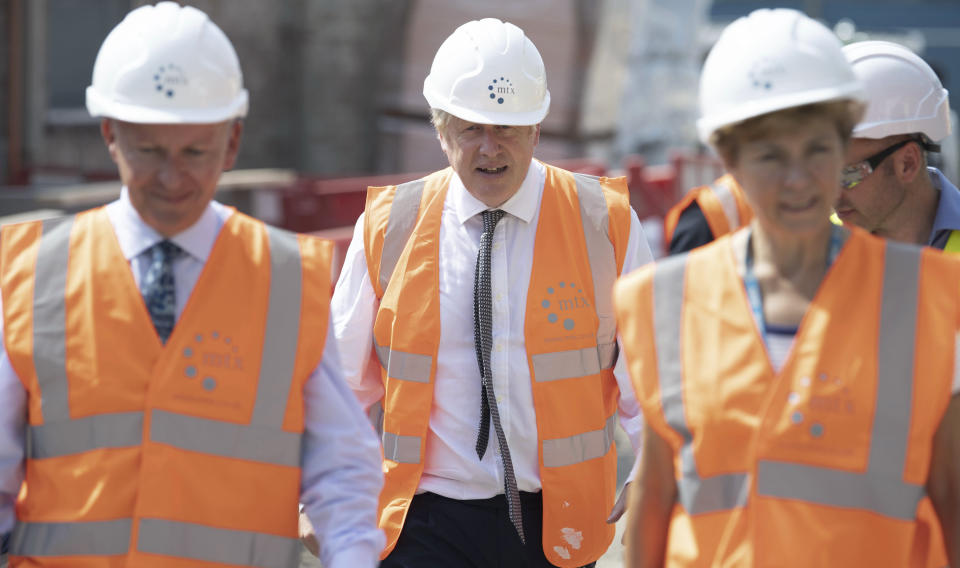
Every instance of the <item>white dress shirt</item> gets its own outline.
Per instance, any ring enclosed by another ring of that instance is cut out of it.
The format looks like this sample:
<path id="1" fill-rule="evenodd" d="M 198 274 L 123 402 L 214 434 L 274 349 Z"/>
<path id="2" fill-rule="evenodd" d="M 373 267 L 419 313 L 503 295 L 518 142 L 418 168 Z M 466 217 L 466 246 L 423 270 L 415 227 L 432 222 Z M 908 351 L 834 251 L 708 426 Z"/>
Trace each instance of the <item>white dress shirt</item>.
<path id="1" fill-rule="evenodd" d="M 378 439 L 343 378 L 331 324 L 329 329 L 322 360 L 305 385 L 305 426 L 302 461 L 301 498 L 305 512 L 315 527 L 324 566 L 330 568 L 374 567 L 385 542 L 384 534 L 376 527 L 377 503 L 383 480 Z M 0 352 L 0 401 L 4 402 L 0 416 L 0 534 L 11 531 L 15 521 L 14 503 L 23 478 L 24 433 L 26 426 L 26 394 L 11 365 L 4 346 Z M 187 253 L 178 256 L 173 263 L 177 320 L 202 270 L 221 228 L 234 210 L 212 201 L 195 224 L 170 239 Z M 106 206 L 106 211 L 138 286 L 150 266 L 150 254 L 143 254 L 163 237 L 143 221 L 132 205 L 125 187 L 119 199 Z M 0 346 L 2 342 L 2 321 L 0 317 Z"/>
<path id="2" fill-rule="evenodd" d="M 504 482 L 499 450 L 494 437 L 483 459 L 479 461 L 475 448 L 480 412 L 480 376 L 474 346 L 473 294 L 475 266 L 482 226 L 481 212 L 489 208 L 466 190 L 458 176 L 453 175 L 443 208 L 439 244 L 440 271 L 439 278 L 441 330 L 434 395 L 426 441 L 425 465 L 418 492 L 431 492 L 455 499 L 482 499 L 504 493 Z M 533 160 L 526 177 L 516 194 L 498 208 L 507 213 L 496 227 L 492 244 L 493 345 L 491 362 L 498 407 L 520 491 L 540 491 L 537 426 L 524 335 L 524 322 L 535 238 L 546 171 L 543 164 Z M 357 223 L 333 297 L 331 311 L 346 379 L 365 408 L 381 399 L 385 391 L 376 364 L 368 365 L 378 301 L 368 275 L 363 239 L 363 215 Z M 635 449 L 639 451 L 641 422 L 640 410 L 621 357 L 614 370 L 621 392 L 619 407 L 621 422 Z M 631 210 L 631 224 L 623 272 L 628 272 L 653 259 L 636 214 Z"/>

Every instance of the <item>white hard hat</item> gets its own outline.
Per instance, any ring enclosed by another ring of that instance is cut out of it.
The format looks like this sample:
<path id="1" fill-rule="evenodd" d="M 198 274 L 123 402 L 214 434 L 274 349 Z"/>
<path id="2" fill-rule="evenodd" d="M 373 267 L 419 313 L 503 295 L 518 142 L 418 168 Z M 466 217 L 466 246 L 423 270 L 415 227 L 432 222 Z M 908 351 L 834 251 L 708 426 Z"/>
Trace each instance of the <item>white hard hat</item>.
<path id="1" fill-rule="evenodd" d="M 840 40 L 823 25 L 794 9 L 759 9 L 738 19 L 726 27 L 706 59 L 700 79 L 699 93 L 701 116 L 697 123 L 700 139 L 706 144 L 717 129 L 768 113 L 793 107 L 842 99 L 863 100 L 862 86 L 844 57 Z"/>
<path id="2" fill-rule="evenodd" d="M 484 124 L 513 125 L 533 125 L 541 123 L 549 110 L 550 96 L 547 86 L 545 67 L 538 50 L 518 26 L 492 18 L 462 24 L 445 40 L 436 53 L 430 72 L 424 82 L 423 93 L 430 107 L 442 110 L 463 120 Z"/>
<path id="3" fill-rule="evenodd" d="M 854 137 L 877 139 L 899 134 L 921 133 L 934 143 L 942 140 L 950 134 L 949 106 L 948 93 L 931 67 L 921 58 L 903 46 L 888 41 L 864 41 L 847 45 L 843 49 L 857 76 L 865 86 L 867 105 L 865 116 L 854 129 Z"/>
<path id="4" fill-rule="evenodd" d="M 225 34 L 200 10 L 170 2 L 162 2 L 154 6 L 144 6 L 131 11 L 108 35 L 101 46 L 94 65 L 92 83 L 86 90 L 86 106 L 92 116 L 108 117 L 135 123 L 215 123 L 246 115 L 249 95 L 242 85 L 242 76 L 237 55 Z"/>

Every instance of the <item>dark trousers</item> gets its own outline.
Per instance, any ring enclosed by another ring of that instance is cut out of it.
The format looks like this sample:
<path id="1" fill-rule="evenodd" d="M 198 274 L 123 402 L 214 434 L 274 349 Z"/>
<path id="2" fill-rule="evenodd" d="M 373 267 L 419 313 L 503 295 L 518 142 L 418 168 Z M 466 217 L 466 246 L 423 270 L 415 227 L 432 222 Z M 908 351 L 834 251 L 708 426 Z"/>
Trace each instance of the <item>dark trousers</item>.
<path id="1" fill-rule="evenodd" d="M 542 493 L 520 493 L 526 544 L 521 541 L 509 519 L 506 499 L 503 495 L 481 500 L 456 500 L 429 493 L 415 495 L 413 499 L 396 546 L 389 556 L 381 563 L 380 568 L 554 568 L 542 551 Z M 596 563 L 592 563 L 583 568 L 592 568 Z"/>

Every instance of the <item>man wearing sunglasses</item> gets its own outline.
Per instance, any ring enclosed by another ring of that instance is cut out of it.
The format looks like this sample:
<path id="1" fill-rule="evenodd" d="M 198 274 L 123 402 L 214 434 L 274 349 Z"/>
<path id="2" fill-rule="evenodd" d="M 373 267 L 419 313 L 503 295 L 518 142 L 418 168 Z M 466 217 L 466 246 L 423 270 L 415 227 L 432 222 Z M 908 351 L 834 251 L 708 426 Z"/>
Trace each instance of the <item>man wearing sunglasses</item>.
<path id="1" fill-rule="evenodd" d="M 901 45 L 880 41 L 866 41 L 847 45 L 844 51 L 855 72 L 864 84 L 868 105 L 865 116 L 854 130 L 841 180 L 842 188 L 835 210 L 842 221 L 856 225 L 885 238 L 929 246 L 960 254 L 960 191 L 937 169 L 927 165 L 926 152 L 940 152 L 939 142 L 951 135 L 948 94 L 930 66 L 919 57 Z M 947 562 L 940 526 L 929 499 L 924 499 L 917 510 L 918 527 L 913 550 L 926 554 L 925 566 L 945 566 Z"/>
<path id="2" fill-rule="evenodd" d="M 921 58 L 902 46 L 885 41 L 866 41 L 847 45 L 844 50 L 858 77 L 864 82 L 868 99 L 868 107 L 864 118 L 855 128 L 842 178 L 842 190 L 835 209 L 841 220 L 861 227 L 877 235 L 901 241 L 927 245 L 960 253 L 960 191 L 937 169 L 927 165 L 926 152 L 939 152 L 939 142 L 950 134 L 948 94 L 932 69 Z"/>

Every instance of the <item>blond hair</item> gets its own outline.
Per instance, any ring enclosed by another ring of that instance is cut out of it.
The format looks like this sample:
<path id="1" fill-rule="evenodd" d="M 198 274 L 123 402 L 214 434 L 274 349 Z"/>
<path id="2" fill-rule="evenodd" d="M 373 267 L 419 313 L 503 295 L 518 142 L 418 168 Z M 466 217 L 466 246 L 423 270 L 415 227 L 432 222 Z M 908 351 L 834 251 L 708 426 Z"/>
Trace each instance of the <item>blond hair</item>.
<path id="1" fill-rule="evenodd" d="M 853 128 L 859 120 L 863 112 L 863 104 L 848 100 L 840 100 L 805 105 L 776 111 L 748 119 L 719 129 L 711 135 L 710 142 L 726 165 L 734 164 L 738 158 L 740 146 L 744 143 L 754 141 L 767 136 L 772 132 L 817 118 L 823 117 L 832 120 L 844 145 L 848 143 L 851 137 Z"/>

